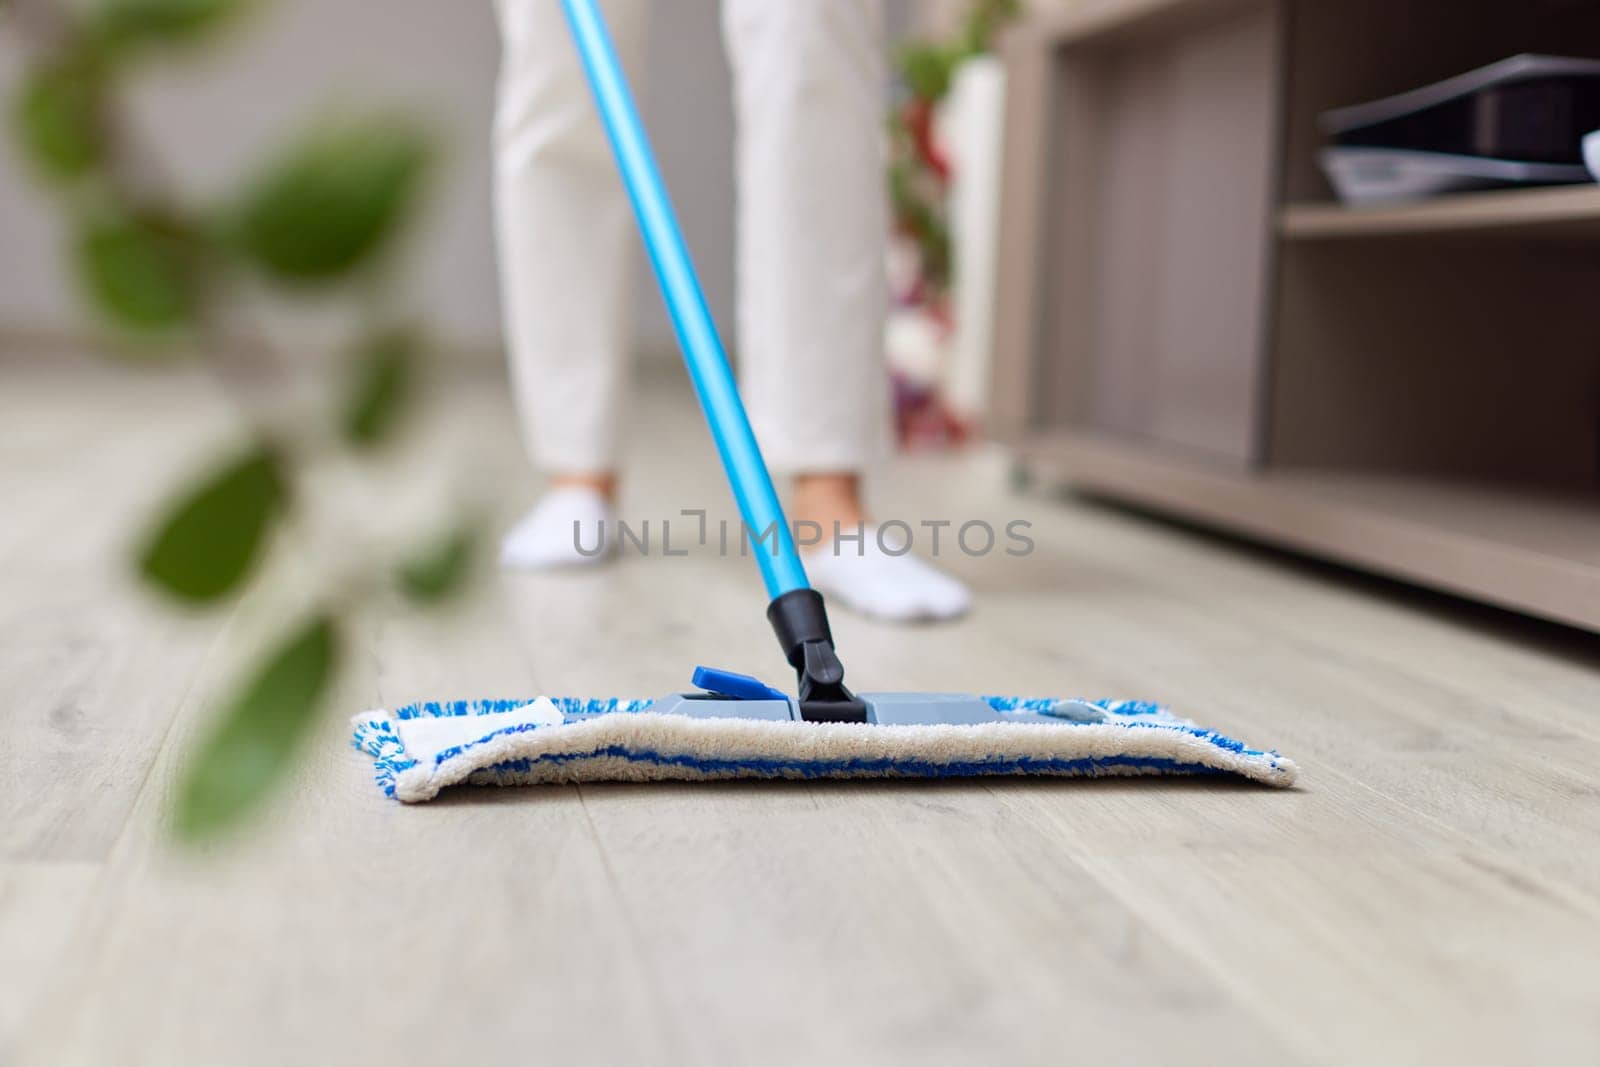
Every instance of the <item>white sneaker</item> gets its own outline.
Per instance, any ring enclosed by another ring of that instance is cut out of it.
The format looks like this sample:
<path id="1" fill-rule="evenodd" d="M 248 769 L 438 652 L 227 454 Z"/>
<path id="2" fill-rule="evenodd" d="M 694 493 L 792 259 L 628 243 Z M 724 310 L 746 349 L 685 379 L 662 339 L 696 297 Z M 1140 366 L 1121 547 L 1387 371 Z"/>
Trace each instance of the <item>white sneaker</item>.
<path id="1" fill-rule="evenodd" d="M 971 610 L 972 594 L 964 584 L 911 553 L 893 555 L 879 547 L 876 527 L 867 526 L 858 555 L 854 543 L 843 547 L 823 545 L 802 557 L 810 584 L 832 602 L 869 617 L 895 622 L 942 621 L 956 618 Z"/>
<path id="2" fill-rule="evenodd" d="M 538 570 L 562 567 L 592 565 L 609 559 L 615 550 L 613 507 L 603 494 L 589 487 L 572 486 L 553 489 L 543 495 L 538 504 L 502 538 L 499 563 L 506 569 Z"/>

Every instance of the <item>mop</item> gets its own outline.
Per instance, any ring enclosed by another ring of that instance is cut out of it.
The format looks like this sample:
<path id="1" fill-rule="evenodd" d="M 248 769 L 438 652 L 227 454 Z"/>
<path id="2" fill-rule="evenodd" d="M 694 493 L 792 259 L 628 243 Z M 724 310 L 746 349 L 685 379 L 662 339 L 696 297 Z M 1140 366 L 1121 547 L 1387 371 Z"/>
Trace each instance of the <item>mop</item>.
<path id="1" fill-rule="evenodd" d="M 856 693 L 847 687 L 822 596 L 811 588 L 758 446 L 596 0 L 562 1 L 690 374 L 770 596 L 766 614 L 798 685 L 792 695 L 740 673 L 699 666 L 691 679 L 696 691 L 643 700 L 562 698 L 429 702 L 356 716 L 353 745 L 373 758 L 377 783 L 387 795 L 406 802 L 426 801 L 454 783 L 516 785 L 560 782 L 782 778 L 1178 775 L 1227 774 L 1275 786 L 1291 786 L 1297 773 L 1292 761 L 1197 726 L 1156 705 L 1142 702 L 904 692 Z"/>

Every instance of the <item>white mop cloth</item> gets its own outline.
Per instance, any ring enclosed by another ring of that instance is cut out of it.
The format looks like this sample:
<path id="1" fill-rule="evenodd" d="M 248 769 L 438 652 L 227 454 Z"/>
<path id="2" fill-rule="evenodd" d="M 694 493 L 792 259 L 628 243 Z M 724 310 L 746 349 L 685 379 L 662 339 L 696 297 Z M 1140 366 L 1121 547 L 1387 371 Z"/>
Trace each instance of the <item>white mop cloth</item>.
<path id="1" fill-rule="evenodd" d="M 1275 786 L 1290 787 L 1298 774 L 1294 763 L 1272 751 L 1257 750 L 1181 719 L 1155 705 L 1135 702 L 985 698 L 1002 715 L 1001 721 L 976 725 L 861 725 L 703 718 L 651 712 L 652 702 L 541 697 L 533 701 L 484 701 L 416 704 L 395 712 L 375 711 L 355 716 L 353 745 L 375 759 L 376 781 L 386 794 L 404 802 L 427 801 L 454 784 L 515 785 L 593 781 L 701 780 L 735 778 L 961 777 L 991 775 L 1102 776 L 1228 774 Z M 1045 713 L 1052 721 L 1004 721 L 1004 712 Z"/>

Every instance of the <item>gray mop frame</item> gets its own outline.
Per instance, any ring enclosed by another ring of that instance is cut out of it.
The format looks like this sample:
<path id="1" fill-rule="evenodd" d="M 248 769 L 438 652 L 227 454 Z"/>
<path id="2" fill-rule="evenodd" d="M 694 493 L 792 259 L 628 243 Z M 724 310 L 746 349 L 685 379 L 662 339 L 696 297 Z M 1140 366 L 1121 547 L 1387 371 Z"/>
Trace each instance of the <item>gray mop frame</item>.
<path id="1" fill-rule="evenodd" d="M 980 697 L 966 694 L 919 692 L 856 693 L 867 709 L 867 723 L 878 725 L 978 725 L 998 722 L 1021 723 L 1031 722 L 1059 724 L 1073 715 L 1047 714 L 1021 709 L 1000 713 Z M 729 699 L 718 694 L 680 693 L 658 698 L 649 709 L 653 713 L 683 715 L 706 719 L 740 718 L 767 721 L 804 721 L 798 701 L 791 697 L 783 699 Z"/>

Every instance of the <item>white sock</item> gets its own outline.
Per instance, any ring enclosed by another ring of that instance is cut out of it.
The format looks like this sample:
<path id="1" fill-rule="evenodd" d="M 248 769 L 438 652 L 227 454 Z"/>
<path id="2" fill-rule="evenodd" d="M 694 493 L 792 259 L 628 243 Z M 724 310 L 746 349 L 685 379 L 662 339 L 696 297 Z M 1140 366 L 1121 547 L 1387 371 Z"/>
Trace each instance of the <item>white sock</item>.
<path id="1" fill-rule="evenodd" d="M 950 620 L 970 610 L 972 596 L 965 585 L 909 552 L 894 556 L 879 546 L 877 527 L 867 526 L 858 556 L 854 542 L 837 547 L 826 542 L 804 555 L 803 561 L 811 585 L 833 602 L 870 617 L 899 622 Z M 887 547 L 894 551 L 903 546 L 887 535 Z"/>
<path id="2" fill-rule="evenodd" d="M 615 541 L 615 525 L 612 506 L 603 494 L 589 487 L 570 486 L 553 489 L 544 494 L 535 508 L 520 520 L 501 540 L 500 565 L 505 568 L 534 570 L 599 563 L 611 557 Z"/>

